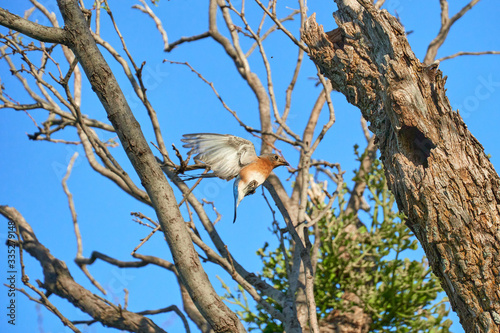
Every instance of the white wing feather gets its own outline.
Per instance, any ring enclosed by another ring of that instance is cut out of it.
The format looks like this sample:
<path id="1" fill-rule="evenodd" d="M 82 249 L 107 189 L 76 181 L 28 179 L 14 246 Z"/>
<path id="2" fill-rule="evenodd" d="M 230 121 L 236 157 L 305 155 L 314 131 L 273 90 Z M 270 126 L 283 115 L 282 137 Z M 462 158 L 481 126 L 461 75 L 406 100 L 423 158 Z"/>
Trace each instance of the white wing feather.
<path id="1" fill-rule="evenodd" d="M 189 154 L 198 154 L 193 158 L 197 161 L 200 161 L 208 165 L 219 178 L 229 180 L 237 176 L 242 168 L 256 160 L 257 157 L 254 145 L 248 140 L 236 136 L 219 134 L 203 133 L 185 134 L 182 140 L 185 148 L 191 148 Z"/>

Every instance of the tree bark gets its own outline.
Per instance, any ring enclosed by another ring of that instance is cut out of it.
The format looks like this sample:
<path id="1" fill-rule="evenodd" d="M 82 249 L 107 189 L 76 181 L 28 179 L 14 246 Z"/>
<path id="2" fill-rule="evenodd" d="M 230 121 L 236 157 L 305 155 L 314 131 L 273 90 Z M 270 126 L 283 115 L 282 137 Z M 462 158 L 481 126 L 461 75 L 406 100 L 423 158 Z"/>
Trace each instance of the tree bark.
<path id="1" fill-rule="evenodd" d="M 444 87 L 446 79 L 435 66 L 426 67 L 415 57 L 407 41 L 404 29 L 398 21 L 385 10 L 379 11 L 369 0 L 336 0 L 339 9 L 334 15 L 341 37 L 334 40 L 324 33 L 322 26 L 317 25 L 314 14 L 307 21 L 303 29 L 302 38 L 310 48 L 310 57 L 320 68 L 323 74 L 330 79 L 334 88 L 344 94 L 350 103 L 359 107 L 376 136 L 390 187 L 396 198 L 399 209 L 408 217 L 406 222 L 422 244 L 434 272 L 439 278 L 466 332 L 500 332 L 500 179 L 485 154 L 482 146 L 468 130 L 459 113 L 452 110 Z"/>
<path id="2" fill-rule="evenodd" d="M 63 43 L 66 37 L 66 33 L 63 29 L 51 27 L 47 27 L 30 21 L 11 13 L 4 9 L 0 7 L 0 19 L 1 25 L 11 29 L 15 30 L 40 41 L 52 43 Z"/>

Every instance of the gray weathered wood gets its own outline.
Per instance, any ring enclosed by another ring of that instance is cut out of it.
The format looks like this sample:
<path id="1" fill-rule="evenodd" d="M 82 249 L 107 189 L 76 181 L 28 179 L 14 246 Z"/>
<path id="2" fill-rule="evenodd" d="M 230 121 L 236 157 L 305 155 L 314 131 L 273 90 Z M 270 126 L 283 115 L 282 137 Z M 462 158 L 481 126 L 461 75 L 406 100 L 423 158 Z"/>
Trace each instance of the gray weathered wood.
<path id="1" fill-rule="evenodd" d="M 453 111 L 446 96 L 445 80 L 436 66 L 425 66 L 416 58 L 407 41 L 404 29 L 397 20 L 386 11 L 376 9 L 369 0 L 336 0 L 339 10 L 334 15 L 341 34 L 325 34 L 322 27 L 316 23 L 314 15 L 308 19 L 303 30 L 302 38 L 310 48 L 310 57 L 320 68 L 323 74 L 331 80 L 333 88 L 344 94 L 349 102 L 359 107 L 377 138 L 389 185 L 396 198 L 399 209 L 408 216 L 407 223 L 422 244 L 434 272 L 439 278 L 466 332 L 500 332 L 500 179 L 485 154 L 482 146 L 468 130 L 458 112 Z M 332 42 L 330 36 L 341 36 Z"/>

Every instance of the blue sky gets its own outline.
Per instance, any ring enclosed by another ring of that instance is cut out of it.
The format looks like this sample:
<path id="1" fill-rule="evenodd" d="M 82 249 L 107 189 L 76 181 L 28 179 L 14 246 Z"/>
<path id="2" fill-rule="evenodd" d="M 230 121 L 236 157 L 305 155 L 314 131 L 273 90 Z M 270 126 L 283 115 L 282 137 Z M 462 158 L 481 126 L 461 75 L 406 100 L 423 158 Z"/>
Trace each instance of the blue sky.
<path id="1" fill-rule="evenodd" d="M 74 263 L 76 244 L 70 212 L 61 184 L 68 162 L 76 150 L 80 154 L 68 183 L 74 198 L 85 256 L 96 250 L 121 260 L 131 260 L 129 253 L 149 231 L 131 220 L 130 212 L 141 212 L 154 218 L 154 212 L 118 189 L 113 183 L 93 171 L 86 161 L 81 147 L 30 141 L 26 134 L 36 131 L 32 121 L 25 113 L 2 109 L 0 115 L 0 203 L 16 207 L 31 225 L 39 239 L 58 258 L 65 261 L 76 281 L 98 294 Z M 220 104 L 210 88 L 184 66 L 163 63 L 164 59 L 188 62 L 214 84 L 223 99 L 250 127 L 259 127 L 256 101 L 247 85 L 238 75 L 232 62 L 219 46 L 208 40 L 182 45 L 169 54 L 162 52 L 162 41 L 151 20 L 143 14 L 130 8 L 136 1 L 117 2 L 110 1 L 116 20 L 137 63 L 147 60 L 144 75 L 149 97 L 158 114 L 167 146 L 173 143 L 180 148 L 181 134 L 200 132 L 230 133 L 252 140 L 259 150 L 258 140 L 246 133 Z M 470 130 L 483 145 L 494 166 L 500 164 L 499 155 L 500 55 L 462 56 L 444 62 L 439 66 L 447 77 L 448 97 L 453 107 L 458 108 Z M 274 237 L 268 231 L 272 216 L 260 194 L 248 197 L 240 204 L 237 224 L 232 224 L 232 184 L 221 180 L 205 180 L 197 189 L 198 196 L 214 202 L 222 217 L 216 227 L 233 255 L 250 271 L 259 272 L 261 265 L 254 252 Z M 138 269 L 120 269 L 97 261 L 89 269 L 108 291 L 108 300 L 123 304 L 123 288 L 130 290 L 129 309 L 135 311 L 160 308 L 173 304 L 181 305 L 179 293 L 172 273 L 153 267 Z M 500 4 L 494 0 L 483 0 L 453 26 L 447 39 L 438 54 L 438 58 L 462 51 L 500 50 L 499 27 Z M 332 95 L 337 121 L 313 157 L 340 163 L 349 180 L 355 167 L 353 144 L 366 145 L 359 123 L 360 111 L 346 103 L 344 95 Z M 428 45 L 440 29 L 439 1 L 388 0 L 384 6 L 389 12 L 398 14 L 407 31 L 413 31 L 408 38 L 415 54 L 422 60 Z M 206 6 L 194 1 L 162 1 L 154 10 L 162 20 L 170 41 L 207 31 Z M 278 105 L 282 109 L 284 105 L 284 92 L 291 77 L 290 69 L 296 61 L 297 51 L 279 30 L 266 40 L 265 45 L 272 67 Z M 56 317 L 44 309 L 37 310 L 33 302 L 18 294 L 17 298 L 18 310 L 17 324 L 14 331 L 2 318 L 0 325 L 1 332 L 35 332 L 42 325 L 44 332 L 67 332 Z M 305 121 L 319 91 L 310 78 L 315 76 L 316 70 L 306 56 L 304 66 L 298 80 L 288 124 L 295 132 L 302 133 Z M 154 136 L 145 109 L 138 103 L 120 67 L 105 53 L 148 140 L 153 142 Z M 309 14 L 317 12 L 317 20 L 328 31 L 335 27 L 332 15 L 336 5 L 332 2 L 309 1 Z M 93 118 L 107 122 L 105 112 L 84 79 L 82 111 Z M 2 60 L 0 64 L 0 79 L 13 99 L 31 103 Z M 162 237 L 156 235 L 138 251 L 171 260 L 167 246 Z M 183 332 L 182 323 L 175 314 L 170 313 L 153 317 L 155 322 L 171 332 Z M 51 296 L 52 301 L 72 320 L 88 318 L 63 300 Z M 209 263 L 206 268 L 214 287 L 222 293 L 216 274 L 228 284 L 232 278 Z M 111 29 L 108 18 L 102 17 L 102 36 L 121 52 L 119 41 Z M 27 273 L 32 282 L 42 278 L 40 265 L 26 255 Z M 20 16 L 30 5 L 29 1 L 19 0 L 0 4 Z M 138 179 L 120 147 L 112 151 L 138 185 Z M 292 165 L 298 162 L 298 152 L 282 144 L 278 146 Z M 249 59 L 253 70 L 260 75 L 264 71 L 257 52 Z M 450 0 L 450 15 L 454 14 L 468 2 Z M 35 110 L 29 113 L 40 123 L 46 118 L 45 111 Z M 283 168 L 276 171 L 289 190 L 288 173 Z M 260 11 L 248 10 L 249 20 L 254 23 L 260 20 Z M 4 217 L 0 217 L 3 226 L 0 230 L 0 241 L 4 243 L 7 229 Z M 288 22 L 284 25 L 298 37 L 297 22 Z M 106 330 L 98 325 L 93 325 L 82 331 L 101 332 Z M 76 134 L 69 130 L 57 138 L 76 139 Z M 452 332 L 463 332 L 455 315 Z M 53 0 L 40 2 L 52 10 L 56 10 Z M 99 130 L 100 138 L 112 138 L 111 134 Z M 285 17 L 289 12 L 284 6 L 278 14 Z M 47 20 L 37 14 L 38 23 L 47 24 Z M 328 120 L 324 112 L 320 118 L 320 125 Z M 1 259 L 0 268 L 4 273 L 6 261 Z M 289 8 L 297 7 L 295 2 L 286 3 Z M 3 291 L 0 297 L 3 306 L 6 297 Z"/>

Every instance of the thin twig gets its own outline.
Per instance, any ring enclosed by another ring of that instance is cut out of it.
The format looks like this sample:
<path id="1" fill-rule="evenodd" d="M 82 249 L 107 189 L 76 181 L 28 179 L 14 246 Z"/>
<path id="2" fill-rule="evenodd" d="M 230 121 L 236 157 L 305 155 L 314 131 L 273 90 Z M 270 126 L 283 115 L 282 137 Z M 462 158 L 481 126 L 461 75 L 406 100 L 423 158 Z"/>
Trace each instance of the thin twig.
<path id="1" fill-rule="evenodd" d="M 326 134 L 328 130 L 332 127 L 336 120 L 335 115 L 333 104 L 331 100 L 331 93 L 332 89 L 330 81 L 325 80 L 324 76 L 321 73 L 320 69 L 317 66 L 317 74 L 320 81 L 323 87 L 328 108 L 329 112 L 329 119 L 327 123 L 323 127 L 321 131 L 318 135 L 315 141 L 311 146 L 310 150 L 311 154 L 314 152 Z"/>
<path id="2" fill-rule="evenodd" d="M 115 22 L 110 10 L 107 10 L 110 16 L 114 25 L 116 31 L 120 38 L 122 42 L 123 48 L 126 53 L 136 72 L 136 74 L 142 93 L 142 102 L 148 112 L 158 145 L 161 152 L 163 156 L 169 156 L 163 138 L 158 118 L 155 110 L 152 106 L 148 99 L 147 94 L 147 90 L 143 81 L 142 76 L 142 71 L 146 62 L 142 63 L 140 67 L 137 66 L 126 46 L 125 42 Z M 142 0 L 140 0 L 146 7 L 146 3 Z M 161 27 L 161 21 L 158 19 L 160 25 Z M 154 15 L 152 11 L 150 15 Z"/>
<path id="3" fill-rule="evenodd" d="M 187 195 L 189 195 L 200 183 L 203 178 L 201 176 L 189 190 L 187 193 L 183 193 L 183 198 L 179 204 L 177 205 L 180 207 L 186 199 Z M 205 169 L 205 171 L 201 174 L 203 175 L 207 174 L 208 170 L 209 169 Z"/>
<path id="4" fill-rule="evenodd" d="M 284 129 L 286 133 L 294 138 L 296 142 L 301 142 L 300 137 L 290 129 L 286 123 L 286 116 L 280 116 L 278 108 L 274 91 L 274 88 L 271 71 L 271 67 L 262 43 L 262 39 L 252 30 L 244 15 L 238 13 L 236 9 L 229 2 L 229 8 L 238 14 L 245 25 L 245 29 L 250 33 L 252 38 L 256 41 L 266 70 L 268 91 L 271 102 L 272 107 L 276 122 L 280 125 L 280 129 Z"/>
<path id="5" fill-rule="evenodd" d="M 258 27 L 260 28 L 256 31 L 256 35 L 259 36 L 261 41 L 263 41 L 273 32 L 278 29 L 278 25 L 272 25 L 261 37 L 260 32 L 261 26 Z M 299 14 L 299 10 L 294 10 L 293 12 L 286 17 L 283 18 L 278 21 L 282 22 L 282 23 L 290 20 L 294 20 L 294 17 L 298 12 Z M 248 58 L 253 52 L 257 46 L 257 43 L 254 43 L 249 49 L 246 53 L 245 56 Z M 267 17 L 267 14 L 263 13 L 263 18 Z M 264 19 L 263 21 L 262 19 L 262 25 L 263 23 Z M 303 52 L 302 48 L 300 50 Z M 242 15 L 244 14 L 242 11 Z"/>
<path id="6" fill-rule="evenodd" d="M 146 219 L 150 222 L 155 226 L 151 232 L 143 239 L 141 240 L 140 244 L 135 247 L 131 253 L 132 257 L 134 255 L 138 249 L 152 237 L 157 231 L 161 230 L 161 226 L 155 221 L 150 218 L 139 212 L 132 212 L 131 215 L 135 216 L 141 219 Z"/>
<path id="7" fill-rule="evenodd" d="M 153 225 L 157 226 L 159 225 L 158 222 L 155 221 L 149 217 L 139 212 L 131 212 L 131 215 L 134 216 L 135 216 L 141 219 L 145 219 L 152 223 Z"/>
<path id="8" fill-rule="evenodd" d="M 457 13 L 451 18 L 449 18 L 449 8 L 447 0 L 440 0 L 441 12 L 441 26 L 440 30 L 438 34 L 431 42 L 428 47 L 423 63 L 429 65 L 434 62 L 438 51 L 446 39 L 449 32 L 453 24 L 464 15 L 481 0 L 472 0 Z"/>
<path id="9" fill-rule="evenodd" d="M 314 219 L 311 219 L 306 213 L 307 227 L 311 227 L 316 225 L 322 218 L 331 211 L 331 208 L 334 202 L 337 198 L 343 186 L 343 179 L 341 176 L 340 179 L 337 183 L 337 188 L 335 192 L 331 195 L 327 195 L 329 196 L 329 201 L 327 205 L 321 210 L 318 215 L 316 215 Z"/>
<path id="10" fill-rule="evenodd" d="M 21 240 L 20 229 L 18 219 L 12 219 L 16 226 L 16 234 L 18 242 L 19 250 L 19 257 L 21 268 L 22 279 L 23 284 L 35 292 L 41 297 L 38 301 L 32 297 L 23 289 L 15 289 L 21 292 L 25 295 L 31 300 L 43 305 L 60 319 L 63 324 L 69 327 L 76 333 L 81 333 L 57 308 L 48 299 L 46 295 L 37 288 L 30 283 L 28 277 L 25 272 L 25 268 L 23 252 L 23 240 Z M 38 283 L 41 284 L 41 282 L 37 280 Z M 15 213 L 19 213 L 16 210 Z"/>
<path id="11" fill-rule="evenodd" d="M 127 267 L 128 268 L 137 268 L 145 266 L 149 264 L 149 262 L 143 260 L 139 261 L 132 261 L 128 262 L 119 260 L 108 256 L 100 252 L 92 251 L 90 258 L 81 258 L 75 261 L 79 264 L 91 265 L 98 259 L 121 268 Z"/>
<path id="12" fill-rule="evenodd" d="M 69 327 L 72 331 L 76 333 L 80 333 L 80 330 L 74 326 L 74 324 L 63 315 L 48 299 L 44 293 L 30 283 L 26 282 L 24 284 L 39 295 L 41 299 L 37 299 L 28 294 L 28 292 L 22 288 L 14 288 L 26 296 L 32 301 L 45 306 L 48 310 L 56 315 L 61 321 L 64 325 Z"/>
<path id="13" fill-rule="evenodd" d="M 169 52 L 173 50 L 177 46 L 186 42 L 190 42 L 195 41 L 209 37 L 210 37 L 210 33 L 208 31 L 201 34 L 193 36 L 187 37 L 182 37 L 178 40 L 168 45 L 170 46 L 163 51 L 168 52 Z"/>
<path id="14" fill-rule="evenodd" d="M 202 199 L 203 203 L 211 205 L 213 210 L 216 214 L 216 219 L 213 223 L 214 225 L 221 220 L 222 215 L 218 212 L 213 201 L 207 201 L 206 199 Z"/>
<path id="15" fill-rule="evenodd" d="M 164 50 L 166 50 L 169 48 L 168 37 L 166 32 L 164 29 L 161 21 L 154 13 L 144 0 L 139 0 L 143 5 L 143 7 L 142 7 L 138 5 L 133 5 L 132 8 L 137 9 L 151 17 L 155 23 L 158 31 L 159 31 L 162 37 L 164 45 Z"/>
<path id="16" fill-rule="evenodd" d="M 226 110 L 230 112 L 240 125 L 240 126 L 244 127 L 247 131 L 254 131 L 254 129 L 248 126 L 244 123 L 241 121 L 236 112 L 229 107 L 224 101 L 215 88 L 213 82 L 210 82 L 206 79 L 196 70 L 187 62 L 183 62 L 173 61 L 165 59 L 164 62 L 167 62 L 171 64 L 175 64 L 187 66 L 190 70 L 194 73 L 204 82 L 211 87 L 212 90 L 223 106 Z"/>
<path id="17" fill-rule="evenodd" d="M 185 326 L 186 332 L 190 333 L 190 331 L 188 323 L 186 318 L 182 312 L 180 311 L 176 305 L 172 305 L 168 307 L 155 310 L 143 310 L 145 311 L 136 312 L 136 314 L 141 315 L 152 315 L 164 313 L 169 312 L 174 312 L 181 317 L 182 322 L 183 320 L 183 325 Z M 91 325 L 99 321 L 95 320 L 84 320 L 72 321 L 72 323 L 76 325 L 79 324 L 87 325 Z"/>
<path id="18" fill-rule="evenodd" d="M 263 10 L 275 23 L 278 27 L 281 30 L 300 48 L 305 52 L 307 53 L 309 52 L 309 48 L 305 45 L 299 41 L 287 30 L 276 16 L 270 12 L 269 11 L 259 0 L 255 0 L 255 1 Z"/>
<path id="19" fill-rule="evenodd" d="M 276 218 L 276 213 L 274 209 L 272 207 L 270 203 L 265 194 L 264 188 L 262 185 L 262 195 L 264 198 L 272 214 L 273 218 L 273 223 L 277 221 Z"/>
<path id="20" fill-rule="evenodd" d="M 80 258 L 83 258 L 83 249 L 81 235 L 78 224 L 77 216 L 72 194 L 71 193 L 67 185 L 67 181 L 70 175 L 75 161 L 79 154 L 75 152 L 69 162 L 66 173 L 62 180 L 63 189 L 68 198 L 68 202 L 72 218 L 77 244 L 77 252 L 75 262 Z M 106 291 L 99 283 L 91 274 L 87 269 L 86 265 L 79 265 L 80 268 L 95 287 L 105 295 L 106 295 Z"/>
<path id="21" fill-rule="evenodd" d="M 76 256 L 81 257 L 83 252 L 82 245 L 81 236 L 80 231 L 78 225 L 77 216 L 74 204 L 73 197 L 67 185 L 67 181 L 70 175 L 75 161 L 79 154 L 76 151 L 71 158 L 69 163 L 67 167 L 66 173 L 62 180 L 62 186 L 65 193 L 68 199 L 68 202 L 72 218 L 74 229 L 75 234 L 77 242 L 77 252 Z"/>
<path id="22" fill-rule="evenodd" d="M 262 307 L 274 318 L 281 321 L 284 320 L 282 313 L 269 304 L 267 300 L 260 295 L 252 284 L 251 284 L 239 274 L 237 266 L 239 266 L 232 256 L 229 253 L 225 244 L 224 249 L 226 253 L 227 259 L 220 256 L 205 243 L 191 230 L 189 230 L 193 242 L 204 251 L 207 256 L 208 260 L 217 264 L 227 271 L 235 281 L 243 287 L 254 299 Z M 273 299 L 278 302 L 279 302 L 279 299 Z"/>
<path id="23" fill-rule="evenodd" d="M 157 231 L 161 229 L 161 227 L 162 226 L 158 225 L 140 242 L 140 244 L 135 247 L 131 253 L 132 257 L 138 249 L 153 236 L 153 234 L 157 232 Z"/>
<path id="24" fill-rule="evenodd" d="M 455 58 L 459 56 L 470 55 L 484 55 L 491 54 L 496 55 L 500 54 L 500 51 L 491 51 L 473 52 L 469 52 L 461 51 L 449 56 L 444 57 L 437 60 L 437 61 L 442 62 L 442 61 L 451 59 Z"/>

